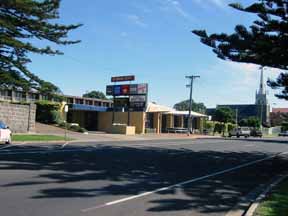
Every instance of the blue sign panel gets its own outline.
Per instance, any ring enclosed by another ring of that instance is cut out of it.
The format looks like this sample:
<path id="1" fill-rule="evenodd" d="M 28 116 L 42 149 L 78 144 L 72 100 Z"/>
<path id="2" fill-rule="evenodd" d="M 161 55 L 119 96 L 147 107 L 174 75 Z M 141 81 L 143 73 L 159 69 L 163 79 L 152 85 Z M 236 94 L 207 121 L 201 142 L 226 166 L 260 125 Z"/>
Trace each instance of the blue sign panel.
<path id="1" fill-rule="evenodd" d="M 114 95 L 118 96 L 116 95 L 121 95 L 121 86 L 117 86 L 119 85 L 115 86 L 114 87 L 113 91 Z"/>
<path id="2" fill-rule="evenodd" d="M 72 108 L 69 109 L 74 110 L 89 111 L 94 111 L 103 112 L 107 111 L 108 108 L 107 107 L 97 106 L 88 105 L 80 104 L 72 104 Z"/>

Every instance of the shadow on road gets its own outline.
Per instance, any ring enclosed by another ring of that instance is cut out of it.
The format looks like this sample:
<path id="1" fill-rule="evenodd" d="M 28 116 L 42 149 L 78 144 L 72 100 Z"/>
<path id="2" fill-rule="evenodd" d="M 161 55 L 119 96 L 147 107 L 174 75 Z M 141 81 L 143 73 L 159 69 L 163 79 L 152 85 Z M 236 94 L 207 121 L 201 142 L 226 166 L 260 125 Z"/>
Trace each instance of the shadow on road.
<path id="1" fill-rule="evenodd" d="M 236 152 L 214 151 L 194 151 L 186 149 L 177 150 L 173 149 L 155 148 L 103 147 L 94 148 L 92 152 L 68 152 L 45 154 L 34 154 L 0 155 L 0 170 L 30 170 L 39 170 L 44 171 L 32 181 L 16 181 L 0 186 L 7 188 L 38 185 L 47 185 L 48 187 L 35 192 L 31 199 L 75 198 L 84 197 L 99 197 L 105 195 L 114 195 L 129 196 L 149 191 L 219 171 L 268 156 L 260 152 Z M 287 170 L 287 162 L 285 158 L 277 158 L 239 171 L 211 178 L 187 185 L 180 188 L 176 188 L 158 193 L 157 197 L 149 201 L 147 211 L 154 212 L 176 211 L 193 209 L 202 212 L 220 212 L 229 210 L 242 196 L 246 195 L 254 188 L 260 184 L 265 183 L 278 173 Z M 86 182 L 85 188 L 81 188 L 81 182 Z M 77 183 L 77 187 L 72 185 L 69 183 Z"/>

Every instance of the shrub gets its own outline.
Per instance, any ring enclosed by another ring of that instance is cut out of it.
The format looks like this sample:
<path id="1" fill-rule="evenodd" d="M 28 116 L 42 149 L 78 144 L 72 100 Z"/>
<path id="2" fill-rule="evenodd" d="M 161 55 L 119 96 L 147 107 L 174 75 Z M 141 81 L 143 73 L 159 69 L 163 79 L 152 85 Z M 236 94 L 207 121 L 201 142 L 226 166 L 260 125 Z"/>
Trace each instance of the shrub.
<path id="1" fill-rule="evenodd" d="M 86 129 L 81 127 L 78 125 L 74 125 L 64 122 L 62 122 L 58 124 L 58 126 L 65 129 L 67 126 L 67 130 L 68 130 L 81 133 L 87 132 L 87 131 Z"/>
<path id="2" fill-rule="evenodd" d="M 232 124 L 228 124 L 228 132 L 232 131 L 235 127 L 236 129 L 236 125 Z"/>
<path id="3" fill-rule="evenodd" d="M 50 124 L 58 123 L 62 121 L 63 121 L 60 112 L 60 108 L 61 104 L 59 103 L 52 102 L 48 101 L 40 101 L 36 102 L 37 107 L 36 112 L 36 121 L 43 123 Z"/>
<path id="4" fill-rule="evenodd" d="M 216 123 L 214 129 L 214 133 L 217 132 L 218 133 L 222 133 L 223 129 L 224 129 L 224 125 L 220 123 Z"/>

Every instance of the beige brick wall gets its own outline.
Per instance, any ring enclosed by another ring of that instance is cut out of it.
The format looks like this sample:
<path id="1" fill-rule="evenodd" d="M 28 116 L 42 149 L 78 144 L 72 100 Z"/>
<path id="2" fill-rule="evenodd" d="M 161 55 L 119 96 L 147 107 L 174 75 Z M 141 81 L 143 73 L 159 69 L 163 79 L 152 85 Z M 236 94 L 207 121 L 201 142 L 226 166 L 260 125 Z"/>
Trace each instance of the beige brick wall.
<path id="1" fill-rule="evenodd" d="M 13 132 L 19 133 L 34 132 L 35 130 L 36 107 L 36 105 L 35 104 L 25 105 L 18 104 L 14 104 L 7 102 L 0 102 L 0 120 L 4 122 L 7 126 L 8 125 Z"/>

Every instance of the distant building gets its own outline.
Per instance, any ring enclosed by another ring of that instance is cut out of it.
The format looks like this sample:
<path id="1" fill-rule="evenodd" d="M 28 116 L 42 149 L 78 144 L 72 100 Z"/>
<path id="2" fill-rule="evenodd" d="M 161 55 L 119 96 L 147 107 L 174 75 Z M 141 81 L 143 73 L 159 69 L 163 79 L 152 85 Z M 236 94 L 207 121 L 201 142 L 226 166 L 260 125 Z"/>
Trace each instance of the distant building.
<path id="1" fill-rule="evenodd" d="M 283 122 L 288 122 L 288 108 L 273 108 L 271 114 L 270 112 L 270 117 L 271 125 L 274 126 L 281 126 Z"/>
<path id="2" fill-rule="evenodd" d="M 241 121 L 242 119 L 246 119 L 250 117 L 256 117 L 262 120 L 262 124 L 267 125 L 271 124 L 270 123 L 270 106 L 268 102 L 267 94 L 265 86 L 266 86 L 264 81 L 263 74 L 263 69 L 261 72 L 259 91 L 256 91 L 255 100 L 255 104 L 234 104 L 226 105 L 228 104 L 222 105 L 217 105 L 216 109 L 214 108 L 210 109 L 207 109 L 207 115 L 211 115 L 211 117 L 217 108 L 225 107 L 228 107 L 238 113 L 238 121 Z"/>

